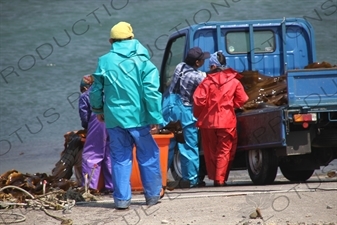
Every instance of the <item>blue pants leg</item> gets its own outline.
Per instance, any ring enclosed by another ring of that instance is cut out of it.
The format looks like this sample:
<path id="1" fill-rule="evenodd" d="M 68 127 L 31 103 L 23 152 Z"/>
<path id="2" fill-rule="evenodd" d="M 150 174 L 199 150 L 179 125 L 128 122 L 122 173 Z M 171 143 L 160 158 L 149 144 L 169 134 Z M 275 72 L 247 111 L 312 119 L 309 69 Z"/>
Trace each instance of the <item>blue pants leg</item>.
<path id="1" fill-rule="evenodd" d="M 146 127 L 134 128 L 128 129 L 130 133 L 134 140 L 136 147 L 136 155 L 140 173 L 143 187 L 144 189 L 144 194 L 146 201 L 147 205 L 152 205 L 157 203 L 160 197 L 160 193 L 162 186 L 162 178 L 160 164 L 159 148 L 157 145 L 150 132 L 150 126 L 144 126 Z"/>
<path id="2" fill-rule="evenodd" d="M 116 208 L 125 208 L 129 206 L 131 202 L 131 192 L 130 179 L 132 168 L 132 155 L 133 145 L 136 144 L 136 155 L 139 167 L 142 183 L 147 204 L 150 205 L 157 203 L 160 197 L 160 191 L 162 187 L 162 182 L 159 158 L 159 149 L 150 132 L 150 126 L 143 127 L 124 129 L 117 127 L 108 129 L 110 140 L 111 157 L 113 185 L 114 185 L 114 193 L 113 195 Z"/>
<path id="3" fill-rule="evenodd" d="M 178 143 L 178 147 L 181 155 L 180 159 L 181 163 L 182 175 L 183 180 L 189 180 L 192 186 L 198 184 L 199 160 L 198 135 L 198 130 L 195 125 L 195 123 L 191 124 L 186 126 L 183 129 L 184 136 L 186 143 L 182 144 L 183 143 Z"/>
<path id="4" fill-rule="evenodd" d="M 198 184 L 199 160 L 198 135 L 198 130 L 196 126 L 196 120 L 193 116 L 193 112 L 192 107 L 188 106 L 184 106 L 181 102 L 177 102 L 171 109 L 169 119 L 174 121 L 179 120 L 181 121 L 183 128 L 183 132 L 186 144 L 178 143 L 178 148 L 180 153 L 180 157 L 182 173 L 182 179 L 190 181 L 191 186 Z M 176 142 L 174 139 L 171 139 L 169 148 L 168 167 L 172 164 Z"/>
<path id="5" fill-rule="evenodd" d="M 131 192 L 130 179 L 132 168 L 132 159 L 133 139 L 128 131 L 119 127 L 113 128 L 107 128 L 109 134 L 110 140 L 110 153 L 111 161 L 112 179 L 114 190 L 113 195 L 116 208 L 127 208 L 131 203 Z"/>

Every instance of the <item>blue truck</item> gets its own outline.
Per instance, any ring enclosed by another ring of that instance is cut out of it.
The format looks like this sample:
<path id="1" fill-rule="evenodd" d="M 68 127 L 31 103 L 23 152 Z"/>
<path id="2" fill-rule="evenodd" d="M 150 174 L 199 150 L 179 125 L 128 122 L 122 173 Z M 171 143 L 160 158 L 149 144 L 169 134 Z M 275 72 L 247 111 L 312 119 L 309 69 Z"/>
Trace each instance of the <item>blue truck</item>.
<path id="1" fill-rule="evenodd" d="M 222 50 L 226 58 L 227 65 L 240 72 L 249 71 L 254 71 L 269 77 L 277 77 L 284 76 L 287 85 L 286 104 L 269 106 L 243 111 L 237 113 L 238 125 L 238 144 L 235 160 L 231 170 L 248 170 L 249 176 L 254 184 L 269 184 L 274 182 L 279 167 L 284 177 L 291 181 L 305 181 L 313 175 L 314 170 L 327 165 L 337 157 L 337 67 L 327 68 L 304 68 L 308 65 L 316 62 L 316 55 L 314 29 L 310 23 L 302 18 L 283 18 L 258 20 L 209 22 L 198 24 L 181 29 L 170 35 L 163 57 L 160 73 L 161 90 L 163 94 L 168 87 L 176 65 L 184 60 L 187 50 L 197 45 L 204 51 L 213 52 Z M 176 180 L 181 176 L 180 168 L 179 151 L 176 151 L 171 171 Z M 201 149 L 200 158 L 200 176 L 203 177 L 207 174 Z M 200 70 L 208 71 L 208 60 Z"/>

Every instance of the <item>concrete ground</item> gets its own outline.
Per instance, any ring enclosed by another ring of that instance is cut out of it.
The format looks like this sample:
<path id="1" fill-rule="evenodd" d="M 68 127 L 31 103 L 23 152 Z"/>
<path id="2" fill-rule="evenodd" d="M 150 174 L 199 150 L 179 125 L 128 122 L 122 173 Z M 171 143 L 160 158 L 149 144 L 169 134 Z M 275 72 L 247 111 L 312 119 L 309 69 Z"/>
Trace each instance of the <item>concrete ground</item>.
<path id="1" fill-rule="evenodd" d="M 8 224 L 20 219 L 25 221 L 17 224 L 36 224 L 51 225 L 58 224 L 91 225 L 153 225 L 165 224 L 176 225 L 201 225 L 206 224 L 213 225 L 246 225 L 250 224 L 287 225 L 297 224 L 306 225 L 337 225 L 337 177 L 328 177 L 324 171 L 320 170 L 306 183 L 290 183 L 279 173 L 274 185 L 258 186 L 252 184 L 245 171 L 232 171 L 229 180 L 229 185 L 225 187 L 212 187 L 212 181 L 206 179 L 207 186 L 202 188 L 182 189 L 177 188 L 171 191 L 166 191 L 165 197 L 155 206 L 147 207 L 142 194 L 134 193 L 130 209 L 126 211 L 119 211 L 115 209 L 111 196 L 100 196 L 96 202 L 79 202 L 73 207 L 68 210 L 49 210 L 45 212 L 39 209 L 33 209 L 29 207 L 26 209 L 0 210 L 0 224 Z M 261 217 L 257 216 L 256 209 L 261 213 Z M 46 213 L 59 217 L 54 218 Z"/>

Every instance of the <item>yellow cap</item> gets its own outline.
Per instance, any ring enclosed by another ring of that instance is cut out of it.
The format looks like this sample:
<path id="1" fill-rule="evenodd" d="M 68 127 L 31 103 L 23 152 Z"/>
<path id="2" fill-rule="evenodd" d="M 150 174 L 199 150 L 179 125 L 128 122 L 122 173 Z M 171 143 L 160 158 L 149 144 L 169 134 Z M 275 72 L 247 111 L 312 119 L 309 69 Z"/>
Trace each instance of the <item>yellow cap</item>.
<path id="1" fill-rule="evenodd" d="M 119 22 L 111 28 L 110 34 L 110 38 L 115 39 L 126 39 L 131 37 L 132 38 L 134 37 L 133 30 L 130 24 L 126 22 Z"/>

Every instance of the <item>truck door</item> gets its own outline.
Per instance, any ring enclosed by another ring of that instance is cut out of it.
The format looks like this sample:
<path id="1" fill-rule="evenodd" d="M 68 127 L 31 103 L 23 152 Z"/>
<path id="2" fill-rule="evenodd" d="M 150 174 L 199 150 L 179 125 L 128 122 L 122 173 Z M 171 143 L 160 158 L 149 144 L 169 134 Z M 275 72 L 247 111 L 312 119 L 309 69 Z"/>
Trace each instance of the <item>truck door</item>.
<path id="1" fill-rule="evenodd" d="M 170 38 L 168 42 L 165 50 L 161 67 L 160 78 L 160 91 L 163 93 L 169 86 L 175 69 L 176 65 L 183 61 L 185 52 L 186 50 L 186 34 L 184 33 L 180 33 L 179 35 L 171 37 Z"/>

